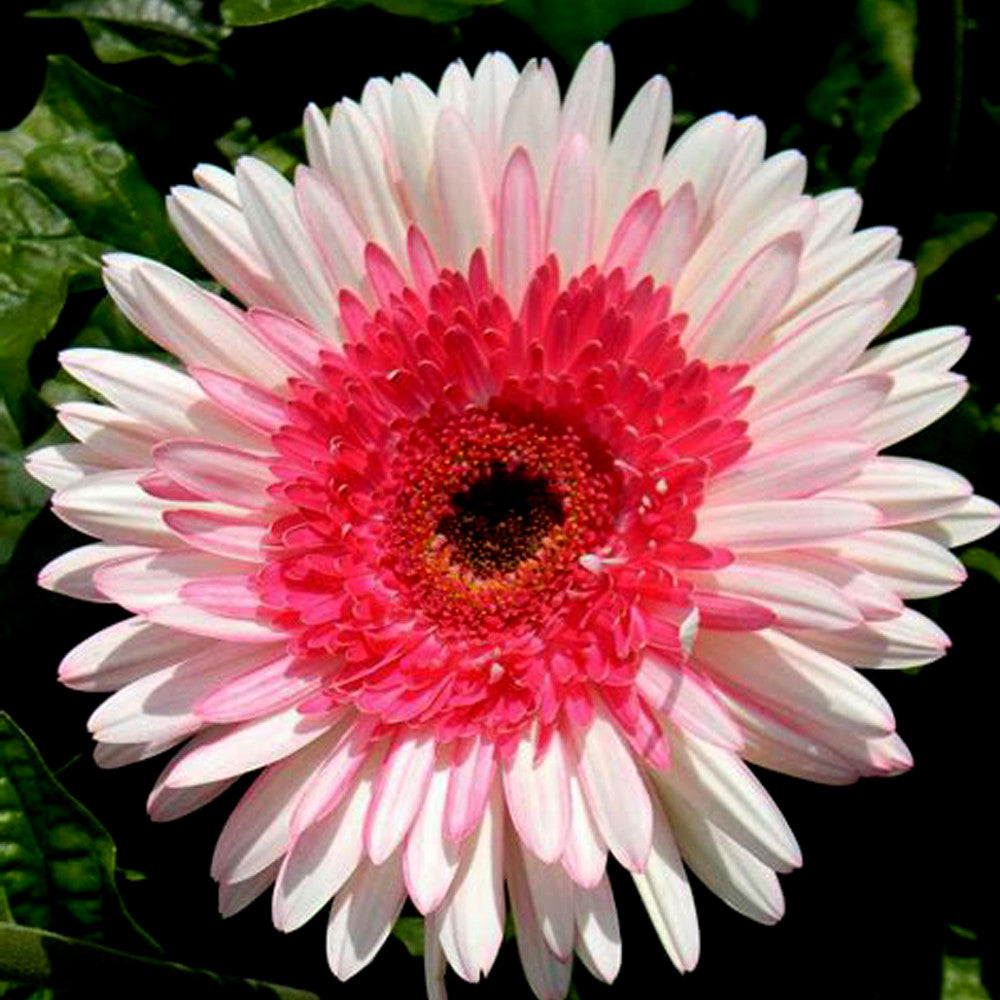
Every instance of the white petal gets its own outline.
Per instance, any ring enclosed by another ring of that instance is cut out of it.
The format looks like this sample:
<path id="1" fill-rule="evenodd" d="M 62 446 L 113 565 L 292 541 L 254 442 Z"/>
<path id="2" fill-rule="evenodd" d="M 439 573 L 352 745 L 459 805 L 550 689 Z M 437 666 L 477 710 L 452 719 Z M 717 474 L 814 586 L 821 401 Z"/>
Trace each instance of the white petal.
<path id="1" fill-rule="evenodd" d="M 589 48 L 579 63 L 567 91 L 563 105 L 560 126 L 563 139 L 581 133 L 596 152 L 603 153 L 609 141 L 614 87 L 614 65 L 610 48 L 602 43 L 596 43 Z"/>
<path id="2" fill-rule="evenodd" d="M 96 472 L 112 471 L 114 465 L 107 459 L 95 454 L 84 446 L 75 444 L 47 446 L 32 451 L 25 459 L 25 470 L 35 479 L 52 490 L 61 490 Z"/>
<path id="3" fill-rule="evenodd" d="M 872 447 L 859 442 L 847 440 L 818 440 L 762 452 L 754 450 L 744 459 L 710 481 L 706 491 L 713 505 L 730 505 L 738 501 L 795 499 L 808 496 L 822 489 L 828 490 L 828 495 L 877 503 L 870 495 L 856 495 L 839 487 L 862 469 L 872 456 Z"/>
<path id="4" fill-rule="evenodd" d="M 222 286 L 230 290 L 246 305 L 260 305 L 287 310 L 290 304 L 264 256 L 260 252 L 237 200 L 235 204 L 205 191 L 185 186 L 172 188 L 167 201 L 167 209 L 172 223 L 186 244 Z"/>
<path id="5" fill-rule="evenodd" d="M 149 453 L 159 436 L 156 428 L 118 411 L 113 408 L 85 402 L 68 402 L 60 405 L 57 409 L 58 420 L 70 434 L 97 454 L 102 456 L 115 466 L 124 467 L 141 467 L 150 465 Z"/>
<path id="6" fill-rule="evenodd" d="M 678 796 L 668 792 L 663 797 L 670 821 L 686 863 L 713 892 L 740 913 L 764 924 L 774 924 L 784 913 L 784 902 L 777 878 L 772 870 L 701 815 Z"/>
<path id="7" fill-rule="evenodd" d="M 595 705 L 594 717 L 584 733 L 575 733 L 578 762 L 578 777 L 596 827 L 617 859 L 627 868 L 633 871 L 642 870 L 647 858 L 652 830 L 652 811 L 649 797 L 631 752 L 603 708 Z"/>
<path id="8" fill-rule="evenodd" d="M 248 378 L 265 386 L 279 385 L 284 382 L 287 372 L 248 335 L 237 309 L 176 272 L 158 263 L 124 254 L 105 255 L 105 283 L 123 312 L 156 342 L 188 364 L 199 365 Z"/>
<path id="9" fill-rule="evenodd" d="M 366 820 L 365 840 L 369 856 L 374 864 L 380 865 L 394 852 L 408 832 L 420 808 L 433 770 L 436 744 L 432 736 L 412 737 L 401 733 L 389 751 L 379 773 L 374 799 Z"/>
<path id="10" fill-rule="evenodd" d="M 327 956 L 331 969 L 339 979 L 346 980 L 369 964 L 389 934 L 401 910 L 406 897 L 400 851 L 380 866 L 364 862 L 334 900 L 327 931 Z"/>
<path id="11" fill-rule="evenodd" d="M 968 390 L 967 380 L 961 375 L 949 372 L 937 373 L 921 371 L 893 374 L 893 386 L 883 406 L 861 423 L 857 430 L 859 435 L 883 448 L 915 433 L 932 423 L 955 406 Z"/>
<path id="12" fill-rule="evenodd" d="M 923 665 L 935 661 L 945 654 L 950 644 L 948 637 L 932 620 L 909 608 L 904 608 L 896 617 L 882 621 L 872 621 L 851 630 L 836 632 L 799 632 L 796 637 L 803 643 L 859 668 L 872 669 L 901 669 Z"/>
<path id="13" fill-rule="evenodd" d="M 658 179 L 658 188 L 664 201 L 672 197 L 684 184 L 691 184 L 702 222 L 713 204 L 736 141 L 736 122 L 731 114 L 721 112 L 698 120 L 672 145 L 665 158 Z"/>
<path id="14" fill-rule="evenodd" d="M 820 316 L 790 334 L 752 366 L 745 380 L 754 386 L 754 393 L 743 415 L 761 412 L 771 406 L 795 399 L 832 378 L 843 374 L 884 324 L 888 316 L 885 304 L 878 300 L 849 303 Z"/>
<path id="15" fill-rule="evenodd" d="M 942 546 L 931 540 L 907 531 L 893 530 L 878 530 L 860 533 L 854 536 L 824 543 L 821 549 L 867 570 L 906 599 L 933 596 L 952 590 L 963 582 L 967 574 L 961 563 Z"/>
<path id="16" fill-rule="evenodd" d="M 934 372 L 948 371 L 963 355 L 968 347 L 970 340 L 962 327 L 951 326 L 933 329 L 898 338 L 868 350 L 853 369 L 855 373 L 935 371 Z"/>
<path id="17" fill-rule="evenodd" d="M 561 856 L 566 843 L 571 815 L 566 754 L 561 734 L 554 733 L 544 753 L 539 756 L 536 739 L 523 737 L 503 769 L 503 779 L 508 811 L 521 839 L 540 860 L 552 863 Z"/>
<path id="18" fill-rule="evenodd" d="M 437 909 L 455 877 L 461 855 L 458 846 L 445 835 L 444 822 L 445 805 L 450 775 L 450 761 L 442 758 L 437 764 L 427 789 L 421 809 L 408 835 L 404 855 L 404 875 L 409 895 L 417 909 L 425 915 Z"/>
<path id="19" fill-rule="evenodd" d="M 652 772 L 652 777 L 658 788 L 668 788 L 683 798 L 695 812 L 703 815 L 771 868 L 787 872 L 801 865 L 801 852 L 790 827 L 760 782 L 738 755 L 681 733 L 672 734 L 673 761 L 670 773 Z"/>
<path id="20" fill-rule="evenodd" d="M 466 981 L 475 982 L 491 968 L 502 941 L 504 918 L 503 872 L 503 805 L 498 783 L 495 783 L 478 829 L 469 845 L 448 896 L 441 909 L 441 944 L 449 963 Z"/>
<path id="21" fill-rule="evenodd" d="M 707 362 L 721 362 L 745 356 L 747 350 L 767 329 L 795 286 L 803 241 L 798 233 L 789 233 L 767 244 L 746 262 L 714 301 L 702 320 L 687 337 L 687 345 L 695 355 Z"/>
<path id="22" fill-rule="evenodd" d="M 47 564 L 39 571 L 38 582 L 43 588 L 79 599 L 102 603 L 110 600 L 93 585 L 93 572 L 110 563 L 151 553 L 155 551 L 145 547 L 121 545 L 108 545 L 99 543 L 70 550 Z"/>
<path id="23" fill-rule="evenodd" d="M 197 165 L 193 172 L 193 177 L 200 188 L 238 207 L 239 202 L 238 190 L 234 175 L 228 171 L 213 164 L 203 163 Z"/>
<path id="24" fill-rule="evenodd" d="M 147 800 L 146 807 L 152 822 L 166 822 L 188 815 L 219 796 L 237 781 L 235 777 L 208 784 L 179 789 L 169 788 L 164 781 L 170 770 L 169 765 L 161 774 Z"/>
<path id="25" fill-rule="evenodd" d="M 363 861 L 364 853 L 363 829 L 366 815 L 371 803 L 378 764 L 378 755 L 372 755 L 366 761 L 338 805 L 325 816 L 292 837 L 278 876 L 272 901 L 272 915 L 275 926 L 286 932 L 297 929 L 314 916 L 344 885 Z"/>
<path id="26" fill-rule="evenodd" d="M 606 865 L 607 849 L 596 830 L 575 772 L 571 771 L 568 776 L 569 783 L 571 814 L 566 846 L 562 858 L 563 866 L 577 884 L 586 887 L 592 887 L 603 877 Z"/>
<path id="27" fill-rule="evenodd" d="M 900 524 L 927 519 L 959 509 L 972 494 L 972 486 L 961 476 L 949 469 L 920 460 L 886 456 L 880 456 L 868 462 L 860 472 L 849 480 L 828 489 L 827 495 L 868 502 L 879 508 L 887 525 Z"/>
<path id="28" fill-rule="evenodd" d="M 236 421 L 211 400 L 192 378 L 163 363 L 122 352 L 89 348 L 76 348 L 60 352 L 59 361 L 75 378 L 98 393 L 120 410 L 157 429 L 161 437 L 196 436 L 222 443 L 254 448 L 264 445 L 263 439 Z"/>
<path id="29" fill-rule="evenodd" d="M 574 884 L 559 863 L 548 864 L 540 860 L 522 845 L 521 850 L 525 873 L 534 911 L 545 943 L 560 960 L 567 961 L 572 955 L 574 936 Z"/>
<path id="30" fill-rule="evenodd" d="M 552 67 L 547 59 L 540 62 L 529 62 L 516 84 L 507 108 L 502 130 L 501 147 L 502 157 L 509 157 L 519 147 L 524 148 L 533 167 L 540 191 L 544 192 L 548 190 L 555 161 L 559 127 L 560 101 L 557 81 Z"/>
<path id="31" fill-rule="evenodd" d="M 245 217 L 256 242 L 289 299 L 297 316 L 307 320 L 318 329 L 336 336 L 334 320 L 338 310 L 321 262 L 312 245 L 299 214 L 292 185 L 267 163 L 250 157 L 242 157 L 237 164 L 236 176 Z"/>
<path id="32" fill-rule="evenodd" d="M 634 197 L 653 187 L 663 156 L 672 116 L 672 96 L 669 82 L 663 76 L 653 76 L 636 94 L 628 106 L 616 128 L 602 171 L 602 230 L 598 233 L 599 245 L 603 245 L 609 237 L 614 224 Z"/>
<path id="33" fill-rule="evenodd" d="M 68 524 L 79 530 L 113 543 L 164 548 L 176 548 L 184 544 L 171 533 L 162 520 L 162 514 L 170 506 L 167 502 L 151 497 L 138 484 L 138 480 L 149 471 L 140 469 L 97 473 L 66 487 L 55 494 L 52 501 L 53 511 Z"/>
<path id="34" fill-rule="evenodd" d="M 385 168 L 384 147 L 370 120 L 356 104 L 346 100 L 338 103 L 332 112 L 326 147 L 329 160 L 330 178 L 347 205 L 360 230 L 398 259 L 402 258 L 405 248 L 405 226 Z"/>
<path id="35" fill-rule="evenodd" d="M 190 744 L 177 757 L 167 784 L 178 787 L 205 783 L 248 772 L 291 756 L 297 751 L 330 732 L 333 718 L 328 714 L 310 717 L 302 715 L 296 707 L 277 714 L 234 725 L 215 727 L 204 734 L 204 738 Z"/>
<path id="36" fill-rule="evenodd" d="M 222 883 L 219 887 L 219 912 L 221 916 L 228 917 L 240 912 L 261 895 L 273 884 L 278 870 L 278 863 L 276 862 L 251 878 L 237 883 Z"/>
<path id="37" fill-rule="evenodd" d="M 305 782 L 325 756 L 329 754 L 334 736 L 332 732 L 327 739 L 319 739 L 264 771 L 252 784 L 229 817 L 219 837 L 212 860 L 211 873 L 216 880 L 230 882 L 242 881 L 262 871 L 285 854 L 289 845 L 290 820 Z M 174 764 L 163 775 L 162 782 L 169 787 L 176 787 L 173 778 Z"/>
<path id="38" fill-rule="evenodd" d="M 101 630 L 79 644 L 66 655 L 59 667 L 59 678 L 66 685 L 79 690 L 101 691 L 114 690 L 149 672 L 175 664 L 211 646 L 210 640 L 174 631 L 138 618 L 130 618 Z"/>
<path id="39" fill-rule="evenodd" d="M 622 945 L 616 909 L 609 881 L 605 875 L 594 888 L 586 889 L 577 885 L 574 890 L 574 901 L 576 928 L 576 950 L 590 972 L 598 978 L 609 983 L 614 980 L 620 968 Z"/>
<path id="40" fill-rule="evenodd" d="M 517 313 L 532 273 L 541 261 L 542 236 L 537 182 L 531 162 L 523 148 L 519 148 L 512 156 L 505 169 L 500 189 L 497 231 L 497 271 L 498 281 L 513 309 Z"/>
<path id="41" fill-rule="evenodd" d="M 325 266 L 325 270 L 332 285 L 338 287 L 359 288 L 364 271 L 363 260 L 365 240 L 343 200 L 333 186 L 316 171 L 300 167 L 296 175 L 295 192 L 296 203 L 304 225 Z M 327 331 L 335 336 L 337 331 Z"/>
<path id="42" fill-rule="evenodd" d="M 483 175 L 483 168 L 473 137 L 461 116 L 451 109 L 445 109 L 438 119 L 435 134 L 435 171 L 438 202 L 443 222 L 443 235 L 450 252 L 442 255 L 446 261 L 461 269 L 466 267 L 473 252 L 478 248 L 487 249 L 492 236 L 493 222 Z"/>
<path id="43" fill-rule="evenodd" d="M 736 505 L 722 505 L 702 508 L 696 516 L 698 522 L 697 537 L 702 544 L 723 545 L 737 551 L 784 548 L 800 545 L 812 545 L 828 539 L 850 536 L 876 526 L 881 521 L 875 508 L 861 502 L 817 499 L 760 501 Z"/>
<path id="44" fill-rule="evenodd" d="M 930 521 L 907 524 L 908 529 L 924 536 L 942 545 L 953 547 L 966 544 L 976 540 L 994 531 L 1000 524 L 1000 507 L 992 501 L 980 496 L 972 496 L 950 511 Z"/>
<path id="45" fill-rule="evenodd" d="M 151 672 L 123 687 L 101 704 L 88 720 L 88 728 L 101 742 L 120 743 L 167 740 L 191 734 L 204 726 L 206 721 L 195 711 L 195 705 L 205 694 L 224 681 L 268 662 L 281 654 L 281 650 L 268 647 L 247 647 L 234 644 L 225 649 L 210 648 L 180 662 Z"/>
<path id="46" fill-rule="evenodd" d="M 571 962 L 559 960 L 545 944 L 532 901 L 516 836 L 513 830 L 508 827 L 507 838 L 507 882 L 516 933 L 517 949 L 524 972 L 532 991 L 539 1000 L 563 1000 L 569 988 L 572 968 Z"/>
<path id="47" fill-rule="evenodd" d="M 873 374 L 841 380 L 792 402 L 783 402 L 750 421 L 749 436 L 761 449 L 768 451 L 799 442 L 843 436 L 848 437 L 855 434 L 857 425 L 883 405 L 892 387 L 891 379 L 886 375 Z"/>
<path id="48" fill-rule="evenodd" d="M 723 678 L 736 689 L 749 691 L 760 704 L 776 706 L 782 718 L 794 721 L 796 717 L 822 725 L 837 727 L 868 736 L 881 736 L 891 732 L 895 724 L 890 707 L 879 691 L 860 675 L 838 660 L 817 652 L 774 628 L 754 633 L 704 632 L 699 641 L 698 653 L 706 667 Z"/>
<path id="49" fill-rule="evenodd" d="M 563 274 L 568 277 L 580 272 L 592 261 L 596 203 L 596 175 L 593 155 L 586 138 L 579 134 L 575 134 L 562 145 L 555 167 L 548 203 L 545 244 L 548 252 L 557 256 Z"/>
<path id="50" fill-rule="evenodd" d="M 653 832 L 652 845 L 647 863 L 642 872 L 633 872 L 632 876 L 654 928 L 670 959 L 680 971 L 690 971 L 697 963 L 700 951 L 700 932 L 693 898 L 674 835 L 664 811 L 657 801 L 653 808 Z"/>

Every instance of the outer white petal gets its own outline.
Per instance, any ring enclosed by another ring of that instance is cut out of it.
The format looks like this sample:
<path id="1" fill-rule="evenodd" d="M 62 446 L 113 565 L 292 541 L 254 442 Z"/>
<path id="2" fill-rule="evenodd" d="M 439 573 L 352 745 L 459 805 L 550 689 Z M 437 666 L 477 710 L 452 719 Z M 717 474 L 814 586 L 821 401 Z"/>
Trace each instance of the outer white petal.
<path id="1" fill-rule="evenodd" d="M 539 1000 L 563 1000 L 569 988 L 572 964 L 568 961 L 560 961 L 545 944 L 532 901 L 523 865 L 522 856 L 516 841 L 516 834 L 508 827 L 507 838 L 507 882 L 516 932 L 517 947 L 522 966 L 532 991 Z"/>
<path id="2" fill-rule="evenodd" d="M 657 788 L 668 788 L 686 800 L 693 810 L 707 818 L 770 867 L 784 872 L 801 865 L 801 852 L 790 827 L 758 779 L 736 754 L 676 730 L 670 734 L 673 754 L 671 772 L 650 772 Z"/>
<path id="3" fill-rule="evenodd" d="M 502 941 L 504 918 L 503 873 L 503 804 L 498 785 L 495 784 L 472 842 L 466 849 L 466 853 L 448 896 L 441 908 L 441 944 L 450 965 L 467 981 L 475 982 L 491 968 Z"/>
<path id="4" fill-rule="evenodd" d="M 331 969 L 339 979 L 346 980 L 369 964 L 389 934 L 401 910 L 406 897 L 400 853 L 396 853 L 382 865 L 363 863 L 334 901 L 327 930 L 327 956 Z"/>
<path id="5" fill-rule="evenodd" d="M 523 738 L 503 770 L 503 779 L 508 811 L 521 839 L 540 860 L 551 863 L 559 858 L 566 844 L 571 819 L 567 761 L 562 735 L 555 733 L 544 753 L 539 756 L 536 739 Z"/>
<path id="6" fill-rule="evenodd" d="M 220 881 L 238 882 L 255 875 L 283 856 L 287 852 L 291 817 L 307 779 L 330 752 L 337 733 L 331 732 L 328 737 L 316 741 L 265 770 L 252 784 L 228 819 L 221 833 L 214 852 L 211 869 L 213 877 Z M 166 787 L 177 787 L 172 776 L 177 767 L 172 763 L 161 779 Z"/>
<path id="7" fill-rule="evenodd" d="M 575 734 L 578 759 L 577 774 L 596 827 L 614 855 L 628 870 L 641 871 L 647 859 L 652 831 L 652 809 L 648 794 L 630 750 L 603 709 L 598 707 L 588 728 L 582 733 Z"/>
<path id="8" fill-rule="evenodd" d="M 295 930 L 314 916 L 344 885 L 364 859 L 363 827 L 371 803 L 378 764 L 378 756 L 372 755 L 364 764 L 338 805 L 325 816 L 290 838 L 288 849 L 278 875 L 272 902 L 272 915 L 275 926 L 285 931 Z"/>
<path id="9" fill-rule="evenodd" d="M 614 900 L 609 881 L 606 876 L 592 888 L 588 889 L 578 886 L 574 890 L 576 933 L 576 951 L 591 973 L 609 984 L 615 979 L 621 963 L 622 943 Z"/>
<path id="10" fill-rule="evenodd" d="M 661 806 L 657 801 L 653 809 L 653 840 L 647 864 L 643 872 L 633 872 L 632 876 L 655 929 L 672 962 L 681 972 L 693 969 L 698 960 L 700 949 L 700 933 L 692 894 L 673 832 Z"/>

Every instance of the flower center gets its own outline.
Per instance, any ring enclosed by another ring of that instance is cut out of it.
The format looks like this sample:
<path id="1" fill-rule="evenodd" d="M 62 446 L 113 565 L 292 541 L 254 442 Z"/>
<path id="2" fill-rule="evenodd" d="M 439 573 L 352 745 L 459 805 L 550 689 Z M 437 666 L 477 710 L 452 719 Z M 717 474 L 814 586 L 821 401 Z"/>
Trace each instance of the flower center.
<path id="1" fill-rule="evenodd" d="M 438 532 L 451 544 L 459 562 L 479 578 L 489 578 L 509 572 L 534 555 L 552 528 L 564 521 L 562 504 L 546 478 L 535 476 L 523 465 L 510 466 L 493 461 L 484 475 L 467 489 L 452 495 L 451 502 L 454 512 L 444 516 L 437 525 Z"/>
<path id="2" fill-rule="evenodd" d="M 589 449 L 571 423 L 561 423 L 555 413 L 541 413 L 530 419 L 513 410 L 475 408 L 440 425 L 414 427 L 401 447 L 385 493 L 388 503 L 382 562 L 391 583 L 416 614 L 450 633 L 490 641 L 497 632 L 536 624 L 558 605 L 573 574 L 580 572 L 578 557 L 605 540 L 611 531 L 618 485 L 612 462 L 592 445 Z"/>

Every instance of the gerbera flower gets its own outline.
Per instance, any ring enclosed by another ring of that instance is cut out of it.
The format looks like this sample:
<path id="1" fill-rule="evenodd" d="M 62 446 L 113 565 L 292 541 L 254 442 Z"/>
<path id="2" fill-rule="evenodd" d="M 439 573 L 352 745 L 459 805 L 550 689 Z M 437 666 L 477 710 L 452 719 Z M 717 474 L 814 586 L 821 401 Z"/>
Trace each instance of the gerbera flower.
<path id="1" fill-rule="evenodd" d="M 428 992 L 441 996 L 445 964 L 474 981 L 495 962 L 509 900 L 525 973 L 540 998 L 565 994 L 574 954 L 606 981 L 617 973 L 621 944 L 606 869 L 609 853 L 630 872 L 671 960 L 683 971 L 695 965 L 700 945 L 687 868 L 742 914 L 770 923 L 783 913 L 777 874 L 800 863 L 795 837 L 747 763 L 834 785 L 905 770 L 911 763 L 882 695 L 854 669 L 908 667 L 939 658 L 949 643 L 938 627 L 902 602 L 951 590 L 965 575 L 948 548 L 991 530 L 999 512 L 948 469 L 878 452 L 936 419 L 962 397 L 966 380 L 948 371 L 967 343 L 960 328 L 938 328 L 869 348 L 909 292 L 914 275 L 891 228 L 853 231 L 861 204 L 853 190 L 804 197 L 805 159 L 793 150 L 765 158 L 762 123 L 719 113 L 694 124 L 663 157 L 671 116 L 670 88 L 659 76 L 640 90 L 611 136 L 611 51 L 598 44 L 585 57 L 563 100 L 547 62 L 517 70 L 502 53 L 448 68 L 436 93 L 411 76 L 369 82 L 360 99 L 304 116 L 309 160 L 291 183 L 252 157 L 230 174 L 206 165 L 169 199 L 173 223 L 207 268 L 246 308 L 239 308 L 156 262 L 116 253 L 106 259 L 106 285 L 124 314 L 187 369 L 103 350 L 68 350 L 63 365 L 109 404 L 66 403 L 59 418 L 80 443 L 38 450 L 30 463 L 64 521 L 98 539 L 45 567 L 42 585 L 84 599 L 116 602 L 135 615 L 78 645 L 61 664 L 61 680 L 82 690 L 117 691 L 92 716 L 99 764 L 117 767 L 188 741 L 167 766 L 148 803 L 156 821 L 182 816 L 262 767 L 224 828 L 213 859 L 223 913 L 233 913 L 270 888 L 276 926 L 292 931 L 327 907 L 329 965 L 343 979 L 370 963 L 408 898 L 425 917 Z"/>

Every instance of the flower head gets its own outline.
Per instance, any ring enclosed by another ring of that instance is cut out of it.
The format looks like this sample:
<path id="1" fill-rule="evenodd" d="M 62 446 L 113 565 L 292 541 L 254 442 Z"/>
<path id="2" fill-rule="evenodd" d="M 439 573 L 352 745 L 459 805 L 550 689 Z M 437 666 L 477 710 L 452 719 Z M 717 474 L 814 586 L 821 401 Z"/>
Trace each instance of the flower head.
<path id="1" fill-rule="evenodd" d="M 154 820 L 183 816 L 262 767 L 222 831 L 212 866 L 228 914 L 272 887 L 274 923 L 289 931 L 329 906 L 328 961 L 341 978 L 372 960 L 408 897 L 425 918 L 428 992 L 441 995 L 445 963 L 469 981 L 488 971 L 500 946 L 508 898 L 525 972 L 538 997 L 564 995 L 574 952 L 600 978 L 614 978 L 621 951 L 606 856 L 629 869 L 671 960 L 682 970 L 695 965 L 700 941 L 686 867 L 742 914 L 771 923 L 783 912 L 777 875 L 800 864 L 794 836 L 746 762 L 824 783 L 844 783 L 910 766 L 887 703 L 855 668 L 911 667 L 942 655 L 947 637 L 902 601 L 952 590 L 964 574 L 947 549 L 994 528 L 999 510 L 948 469 L 878 452 L 934 420 L 960 399 L 966 382 L 948 371 L 967 343 L 960 328 L 942 328 L 869 347 L 910 291 L 913 273 L 891 228 L 854 231 L 861 200 L 848 189 L 807 198 L 803 156 L 791 151 L 765 158 L 762 124 L 720 113 L 693 124 L 664 156 L 672 99 L 662 77 L 642 88 L 611 136 L 613 68 L 607 47 L 592 48 L 561 102 L 551 66 L 488 55 L 472 75 L 457 62 L 434 93 L 414 77 L 370 81 L 360 100 L 305 113 L 309 162 L 291 182 L 249 157 L 232 174 L 207 166 L 170 197 L 171 218 L 189 245 L 244 309 L 148 259 L 109 255 L 105 283 L 123 313 L 187 369 L 103 350 L 69 350 L 63 365 L 109 404 L 65 403 L 59 418 L 80 443 L 38 450 L 29 463 L 64 521 L 99 539 L 43 569 L 42 585 L 85 599 L 117 602 L 135 616 L 94 635 L 67 655 L 60 676 L 71 687 L 116 692 L 92 716 L 99 763 L 116 767 L 183 743 L 148 802 Z"/>

